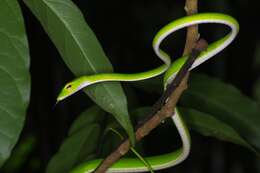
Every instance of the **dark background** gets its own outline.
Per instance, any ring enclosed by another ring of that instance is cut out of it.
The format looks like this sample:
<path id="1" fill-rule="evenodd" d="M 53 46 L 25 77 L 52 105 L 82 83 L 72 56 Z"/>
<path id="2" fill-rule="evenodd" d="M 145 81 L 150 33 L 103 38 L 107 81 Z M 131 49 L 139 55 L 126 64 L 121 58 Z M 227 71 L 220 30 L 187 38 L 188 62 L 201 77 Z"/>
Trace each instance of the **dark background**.
<path id="1" fill-rule="evenodd" d="M 44 172 L 46 166 L 52 155 L 56 153 L 72 122 L 77 115 L 93 103 L 86 95 L 81 92 L 67 100 L 53 109 L 56 96 L 63 85 L 74 77 L 62 60 L 56 49 L 36 19 L 21 1 L 30 45 L 31 59 L 32 88 L 31 99 L 25 126 L 20 139 L 20 143 L 29 136 L 34 136 L 36 141 L 28 155 L 24 158 L 23 163 L 16 172 Z M 160 63 L 153 52 L 151 44 L 153 37 L 160 28 L 169 22 L 185 15 L 184 6 L 185 1 L 161 0 L 128 0 L 113 0 L 109 1 L 95 0 L 74 0 L 84 14 L 88 23 L 96 34 L 112 64 L 116 72 L 137 72 L 155 67 Z M 206 73 L 219 78 L 238 87 L 243 93 L 251 97 L 255 97 L 253 88 L 260 75 L 259 67 L 256 62 L 260 57 L 256 52 L 260 50 L 259 3 L 255 1 L 238 0 L 236 1 L 224 0 L 199 2 L 199 12 L 222 12 L 232 15 L 239 21 L 241 28 L 240 32 L 234 43 L 222 53 L 199 67 L 194 71 Z M 190 156 L 183 164 L 161 172 L 196 173 L 249 173 L 260 172 L 260 164 L 252 153 L 241 147 L 219 141 L 212 138 L 203 137 L 196 133 L 192 133 L 192 151 Z M 184 45 L 185 31 L 180 31 L 167 40 L 164 47 L 174 57 L 180 56 Z M 154 140 L 148 138 L 149 144 L 147 148 L 155 153 L 161 153 L 166 151 L 171 142 L 165 137 L 167 133 L 161 135 L 157 130 L 151 135 Z M 226 29 L 217 25 L 200 26 L 201 36 L 211 42 L 225 34 Z M 148 94 L 125 83 L 123 87 L 131 87 L 141 101 L 142 105 L 151 105 L 160 96 Z M 8 172 L 5 167 L 1 172 Z"/>

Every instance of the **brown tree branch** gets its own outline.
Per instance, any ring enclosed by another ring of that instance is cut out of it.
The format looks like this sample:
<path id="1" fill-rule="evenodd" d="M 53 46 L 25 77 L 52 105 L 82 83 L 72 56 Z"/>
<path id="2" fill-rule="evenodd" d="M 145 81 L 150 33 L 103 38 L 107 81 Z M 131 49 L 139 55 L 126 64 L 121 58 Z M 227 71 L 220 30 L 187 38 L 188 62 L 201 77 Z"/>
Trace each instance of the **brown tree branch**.
<path id="1" fill-rule="evenodd" d="M 165 119 L 169 117 L 174 113 L 174 109 L 181 95 L 186 88 L 187 90 L 187 83 L 189 74 L 188 70 L 194 61 L 190 56 L 187 68 L 183 68 L 183 74 L 178 73 L 175 79 L 180 75 L 178 83 L 174 80 L 170 86 L 176 85 L 171 89 L 172 91 L 168 95 L 166 104 L 164 99 L 161 103 L 165 103 L 159 110 L 155 109 L 152 116 L 147 119 L 138 127 L 135 133 L 137 142 L 147 135 Z M 102 162 L 94 172 L 97 173 L 104 173 L 111 166 L 130 150 L 130 143 L 129 139 L 126 139 L 108 156 Z M 198 30 L 198 26 L 192 26 L 187 29 L 186 43 L 185 48 L 183 54 L 191 53 L 192 50 L 196 45 L 197 41 L 199 37 Z M 186 0 L 185 8 L 187 15 L 196 14 L 198 9 L 197 0 Z M 205 46 L 205 42 L 196 46 L 202 46 L 197 49 L 204 49 L 206 45 Z M 168 90 L 169 86 L 167 89 Z M 159 103 L 160 104 L 161 100 Z"/>
<path id="2" fill-rule="evenodd" d="M 191 52 L 192 48 L 196 45 L 195 44 L 199 38 L 198 26 L 196 25 L 195 25 L 187 28 L 186 42 L 184 50 L 183 55 L 185 55 Z M 191 15 L 197 13 L 198 11 L 198 0 L 186 0 L 185 6 L 184 8 L 187 14 L 187 15 Z"/>

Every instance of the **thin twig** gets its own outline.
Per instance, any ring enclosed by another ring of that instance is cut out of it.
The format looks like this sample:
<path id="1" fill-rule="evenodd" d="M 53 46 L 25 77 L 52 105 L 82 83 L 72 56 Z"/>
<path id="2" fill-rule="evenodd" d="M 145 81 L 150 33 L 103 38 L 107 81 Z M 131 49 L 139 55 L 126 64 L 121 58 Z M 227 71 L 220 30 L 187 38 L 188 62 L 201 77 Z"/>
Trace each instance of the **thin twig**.
<path id="1" fill-rule="evenodd" d="M 182 73 L 179 78 L 178 84 L 176 86 L 176 80 L 174 80 L 175 84 L 170 84 L 170 86 L 174 86 L 172 90 L 167 95 L 167 101 L 161 108 L 161 109 L 153 113 L 154 115 L 150 117 L 140 125 L 137 129 L 135 133 L 137 141 L 140 141 L 143 137 L 147 135 L 164 120 L 172 115 L 175 107 L 181 95 L 186 88 L 187 90 L 187 82 L 189 74 L 187 67 Z M 94 172 L 95 173 L 103 173 L 129 151 L 130 147 L 130 143 L 129 139 L 124 140 L 111 154 L 106 157 Z M 199 37 L 198 30 L 198 26 L 192 26 L 187 29 L 186 43 L 185 48 L 183 54 L 191 53 L 192 50 L 195 46 Z M 186 0 L 185 8 L 187 15 L 190 15 L 196 13 L 198 9 L 197 0 Z M 191 66 L 193 61 L 188 65 Z M 193 58 L 190 56 L 189 60 Z M 203 48 L 205 48 L 204 44 Z"/>

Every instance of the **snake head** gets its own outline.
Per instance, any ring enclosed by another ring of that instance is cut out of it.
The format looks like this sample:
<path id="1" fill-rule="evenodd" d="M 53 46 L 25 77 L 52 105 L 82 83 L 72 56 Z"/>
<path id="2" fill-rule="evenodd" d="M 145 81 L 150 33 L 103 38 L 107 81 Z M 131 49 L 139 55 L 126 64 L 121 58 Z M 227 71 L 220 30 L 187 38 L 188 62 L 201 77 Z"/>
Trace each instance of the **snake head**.
<path id="1" fill-rule="evenodd" d="M 66 84 L 60 92 L 57 98 L 57 103 L 72 95 L 83 88 L 90 84 L 90 83 L 87 79 L 86 81 L 86 77 L 83 76 L 83 77 L 78 78 Z"/>

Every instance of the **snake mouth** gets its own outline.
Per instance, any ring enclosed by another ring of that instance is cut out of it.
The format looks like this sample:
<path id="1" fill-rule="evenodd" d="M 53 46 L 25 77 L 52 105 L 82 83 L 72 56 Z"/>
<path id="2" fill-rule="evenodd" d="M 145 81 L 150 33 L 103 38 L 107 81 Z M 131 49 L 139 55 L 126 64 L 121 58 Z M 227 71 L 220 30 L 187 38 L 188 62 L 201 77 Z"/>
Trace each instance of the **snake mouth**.
<path id="1" fill-rule="evenodd" d="M 65 95 L 63 91 L 62 90 L 58 96 L 57 95 L 56 103 L 62 102 L 61 101 L 75 93 L 76 92 L 73 92 L 67 93 L 67 91 Z"/>

